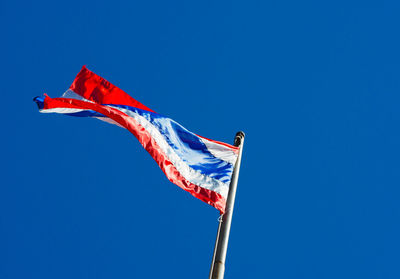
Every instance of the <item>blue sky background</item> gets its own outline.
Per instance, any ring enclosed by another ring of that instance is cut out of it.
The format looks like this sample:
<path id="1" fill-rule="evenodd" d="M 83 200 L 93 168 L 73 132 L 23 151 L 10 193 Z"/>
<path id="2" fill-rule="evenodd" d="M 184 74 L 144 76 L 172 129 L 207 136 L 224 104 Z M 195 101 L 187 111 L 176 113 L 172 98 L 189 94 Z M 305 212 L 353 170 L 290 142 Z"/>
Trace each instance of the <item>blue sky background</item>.
<path id="1" fill-rule="evenodd" d="M 2 110 L 0 213 L 0 278 L 207 278 L 217 229 L 218 211 L 194 198 L 167 180 L 156 164 L 132 135 L 125 130 L 96 120 L 39 114 L 31 98 L 45 92 L 54 97 L 60 96 L 69 86 L 83 65 L 112 82 L 152 109 L 176 120 L 192 131 L 206 137 L 231 143 L 236 132 L 242 130 L 247 132 L 227 260 L 226 278 L 400 278 L 400 189 L 400 109 L 399 2 L 395 1 L 43 1 L 17 1 L 1 0 L 0 5 Z"/>

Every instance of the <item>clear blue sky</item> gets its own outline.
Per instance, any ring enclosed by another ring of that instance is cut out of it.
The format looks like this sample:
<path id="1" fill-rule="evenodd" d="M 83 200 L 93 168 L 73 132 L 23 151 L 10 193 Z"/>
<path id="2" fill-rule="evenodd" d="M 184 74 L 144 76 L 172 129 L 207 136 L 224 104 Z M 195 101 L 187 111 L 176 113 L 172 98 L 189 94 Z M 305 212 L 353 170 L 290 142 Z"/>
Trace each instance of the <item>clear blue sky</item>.
<path id="1" fill-rule="evenodd" d="M 83 65 L 112 82 L 152 109 L 176 120 L 192 131 L 206 137 L 231 143 L 238 129 L 247 132 L 227 260 L 226 278 L 301 278 L 310 279 L 333 278 L 400 278 L 400 147 L 400 22 L 398 1 L 46 1 L 4 1 L 0 1 L 2 110 L 0 213 L 0 279 L 56 278 L 207 278 L 217 229 L 218 211 L 194 198 L 167 180 L 154 161 L 127 131 L 97 120 L 39 114 L 31 98 L 45 92 L 54 97 L 60 96 L 69 86 Z"/>

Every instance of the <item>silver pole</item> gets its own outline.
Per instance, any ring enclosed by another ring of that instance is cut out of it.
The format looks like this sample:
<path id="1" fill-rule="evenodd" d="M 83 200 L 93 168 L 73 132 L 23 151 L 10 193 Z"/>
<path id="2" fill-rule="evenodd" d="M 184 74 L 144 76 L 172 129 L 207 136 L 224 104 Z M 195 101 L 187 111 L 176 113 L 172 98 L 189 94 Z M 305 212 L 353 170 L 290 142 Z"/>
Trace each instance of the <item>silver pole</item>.
<path id="1" fill-rule="evenodd" d="M 229 191 L 227 199 L 225 212 L 220 220 L 214 251 L 212 263 L 210 272 L 209 279 L 224 279 L 225 263 L 227 250 L 230 231 L 233 211 L 236 193 L 238 179 L 241 161 L 242 152 L 245 134 L 241 131 L 235 135 L 234 145 L 239 147 L 239 152 L 237 160 L 233 171 L 232 178 L 230 184 Z"/>

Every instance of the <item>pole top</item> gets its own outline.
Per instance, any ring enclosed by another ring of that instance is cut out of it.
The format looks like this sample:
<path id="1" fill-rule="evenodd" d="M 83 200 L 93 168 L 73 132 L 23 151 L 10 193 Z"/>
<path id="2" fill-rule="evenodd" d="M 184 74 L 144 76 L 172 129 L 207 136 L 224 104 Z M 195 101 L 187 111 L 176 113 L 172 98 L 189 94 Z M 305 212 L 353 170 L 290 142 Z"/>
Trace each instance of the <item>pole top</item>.
<path id="1" fill-rule="evenodd" d="M 242 131 L 240 131 L 236 133 L 234 143 L 235 146 L 240 146 L 242 142 L 245 137 L 245 133 Z"/>

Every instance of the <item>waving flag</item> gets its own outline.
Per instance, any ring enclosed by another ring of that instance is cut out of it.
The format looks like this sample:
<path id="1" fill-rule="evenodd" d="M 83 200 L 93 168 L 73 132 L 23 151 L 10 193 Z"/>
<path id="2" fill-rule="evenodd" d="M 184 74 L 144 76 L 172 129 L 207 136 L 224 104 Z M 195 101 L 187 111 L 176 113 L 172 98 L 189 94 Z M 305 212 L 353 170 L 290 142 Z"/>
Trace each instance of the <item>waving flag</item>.
<path id="1" fill-rule="evenodd" d="M 60 113 L 72 116 L 83 117 L 93 117 L 123 127 L 131 132 L 154 159 L 170 181 L 182 188 L 201 200 L 217 208 L 220 212 L 224 214 L 232 173 L 238 154 L 238 148 L 228 144 L 204 138 L 189 131 L 173 120 L 155 112 L 134 99 L 126 93 L 106 80 L 92 72 L 84 66 L 68 90 L 59 98 L 51 98 L 46 95 L 34 99 L 42 113 Z"/>

